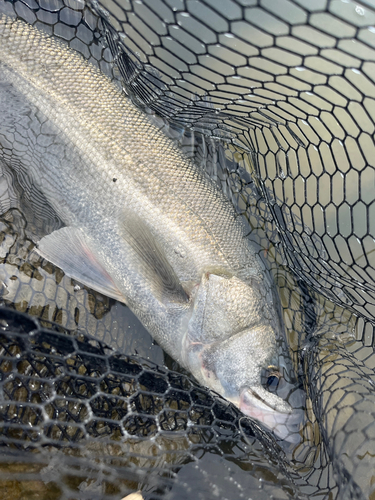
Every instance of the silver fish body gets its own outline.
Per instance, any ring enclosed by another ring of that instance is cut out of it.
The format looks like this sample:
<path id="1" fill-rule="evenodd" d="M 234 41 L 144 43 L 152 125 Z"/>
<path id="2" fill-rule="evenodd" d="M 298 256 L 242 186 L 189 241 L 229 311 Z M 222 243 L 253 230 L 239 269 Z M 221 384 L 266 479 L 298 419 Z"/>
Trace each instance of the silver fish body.
<path id="1" fill-rule="evenodd" d="M 42 238 L 38 244 L 38 251 L 71 276 L 111 297 L 126 302 L 161 346 L 200 381 L 235 403 L 247 414 L 260 420 L 282 437 L 287 437 L 286 423 L 294 421 L 292 408 L 286 399 L 295 381 L 289 379 L 289 363 L 281 358 L 278 345 L 283 333 L 272 284 L 259 258 L 245 236 L 243 224 L 222 192 L 211 182 L 109 80 L 72 50 L 28 25 L 0 14 L 0 158 L 16 170 L 25 171 L 66 226 Z M 271 391 L 275 381 L 284 381 L 284 391 Z"/>

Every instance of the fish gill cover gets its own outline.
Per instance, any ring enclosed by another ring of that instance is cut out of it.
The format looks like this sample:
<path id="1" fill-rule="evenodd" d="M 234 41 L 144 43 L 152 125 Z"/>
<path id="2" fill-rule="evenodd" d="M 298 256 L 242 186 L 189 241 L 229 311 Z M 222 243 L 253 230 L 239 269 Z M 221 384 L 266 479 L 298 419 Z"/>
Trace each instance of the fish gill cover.
<path id="1" fill-rule="evenodd" d="M 299 444 L 284 444 L 222 400 L 199 386 L 157 347 L 125 306 L 81 286 L 33 252 L 32 233 L 41 236 L 61 226 L 61 222 L 33 187 L 13 173 L 11 149 L 0 148 L 1 184 L 1 256 L 2 304 L 42 319 L 38 320 L 3 308 L 1 314 L 0 405 L 2 461 L 0 468 L 1 494 L 5 498 L 121 498 L 140 489 L 144 498 L 375 498 L 374 303 L 375 241 L 374 102 L 375 11 L 370 2 L 333 1 L 150 1 L 86 3 L 72 0 L 35 0 L 0 2 L 0 10 L 60 39 L 108 75 L 221 187 L 248 225 L 249 235 L 277 283 L 288 340 L 307 395 L 304 426 Z"/>

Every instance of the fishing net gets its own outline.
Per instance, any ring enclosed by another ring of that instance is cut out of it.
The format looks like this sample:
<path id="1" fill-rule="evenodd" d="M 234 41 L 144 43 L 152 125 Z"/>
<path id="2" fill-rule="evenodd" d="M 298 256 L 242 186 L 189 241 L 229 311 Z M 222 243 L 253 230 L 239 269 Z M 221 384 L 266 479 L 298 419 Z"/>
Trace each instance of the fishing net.
<path id="1" fill-rule="evenodd" d="M 296 445 L 282 443 L 223 400 L 200 387 L 157 347 L 127 307 L 77 284 L 34 252 L 29 227 L 40 233 L 27 200 L 0 153 L 2 174 L 9 182 L 1 185 L 1 303 L 15 310 L 1 309 L 0 394 L 1 453 L 0 481 L 3 498 L 121 498 L 140 489 L 143 498 L 375 498 L 374 315 L 375 231 L 374 110 L 375 86 L 375 8 L 371 2 L 283 0 L 111 1 L 87 3 L 75 0 L 33 0 L 0 2 L 0 10 L 60 39 L 105 73 L 212 178 L 219 184 L 248 225 L 250 237 L 273 276 L 279 293 L 288 340 L 307 396 L 302 441 Z M 7 200 L 13 196 L 20 200 L 20 209 L 8 209 Z M 60 224 L 51 214 L 50 227 Z M 21 312 L 40 317 L 39 322 Z"/>

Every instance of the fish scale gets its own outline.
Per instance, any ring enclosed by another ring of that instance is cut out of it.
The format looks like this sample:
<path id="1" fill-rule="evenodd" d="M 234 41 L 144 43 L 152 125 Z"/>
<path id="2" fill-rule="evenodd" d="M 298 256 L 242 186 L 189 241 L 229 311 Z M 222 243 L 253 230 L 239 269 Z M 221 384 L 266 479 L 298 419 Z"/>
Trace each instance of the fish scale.
<path id="1" fill-rule="evenodd" d="M 0 16 L 0 67 L 2 71 L 0 107 L 6 110 L 0 129 L 0 142 L 4 136 L 22 165 L 19 174 L 30 178 L 56 212 L 65 226 L 43 237 L 37 244 L 38 252 L 69 275 L 84 284 L 128 305 L 159 344 L 200 381 L 232 401 L 247 414 L 261 421 L 279 436 L 291 440 L 298 440 L 298 430 L 301 400 L 287 350 L 283 349 L 284 333 L 273 285 L 253 247 L 245 237 L 245 227 L 222 192 L 128 99 L 103 75 L 69 48 L 26 24 Z M 268 376 L 273 381 L 276 377 L 282 381 L 280 393 L 268 390 Z M 226 295 L 225 315 L 221 315 L 220 297 Z M 10 166 L 16 169 L 16 163 L 11 159 Z M 254 316 L 248 313 L 252 310 L 260 312 Z"/>
<path id="2" fill-rule="evenodd" d="M 130 156 L 126 171 L 130 172 L 133 165 L 141 164 L 141 168 L 135 172 L 135 176 L 143 177 L 150 185 L 148 196 L 152 194 L 156 178 L 160 178 L 164 185 L 164 190 L 183 195 L 171 205 L 172 200 L 163 193 L 163 197 L 181 226 L 187 209 L 181 203 L 188 202 L 191 208 L 199 212 L 200 217 L 204 217 L 206 227 L 209 222 L 215 238 L 226 257 L 232 257 L 231 265 L 247 266 L 251 255 L 246 251 L 247 245 L 242 244 L 243 234 L 241 224 L 231 225 L 230 237 L 224 238 L 223 233 L 226 227 L 225 220 L 230 210 L 234 219 L 234 210 L 216 187 L 203 181 L 202 176 L 160 131 L 155 128 L 141 112 L 121 97 L 118 91 L 93 68 L 85 64 L 71 51 L 61 56 L 61 48 L 50 39 L 46 57 L 38 61 L 38 58 L 29 57 L 21 61 L 32 80 L 38 82 L 38 86 L 46 95 L 57 99 L 60 105 L 65 104 L 70 115 L 80 122 L 82 128 L 89 128 L 90 139 L 95 140 L 96 149 L 103 151 L 106 147 L 111 153 L 111 159 L 123 162 L 126 151 Z M 28 40 L 26 35 L 19 27 L 5 39 L 8 43 L 3 45 L 3 52 L 15 50 L 18 46 L 15 40 L 22 37 L 19 53 L 24 53 L 26 49 L 24 43 L 40 44 L 42 40 L 49 40 L 44 34 L 35 35 Z M 157 157 L 162 159 L 164 168 L 159 167 L 156 177 L 152 167 Z M 95 127 L 91 126 L 90 114 L 93 110 L 93 100 L 95 104 Z M 121 175 L 114 170 L 108 173 L 109 179 Z M 136 150 L 132 147 L 135 138 L 140 147 Z M 136 137 L 132 138 L 131 130 L 139 131 Z M 86 91 L 88 78 L 90 78 L 90 92 Z M 51 66 L 47 77 L 45 68 Z M 22 73 L 22 67 L 17 66 L 17 71 Z M 251 262 L 252 266 L 258 265 L 258 262 Z M 97 99 L 93 99 L 93 94 L 97 94 Z M 190 189 L 194 182 L 194 190 Z M 233 228 L 237 228 L 236 235 Z"/>

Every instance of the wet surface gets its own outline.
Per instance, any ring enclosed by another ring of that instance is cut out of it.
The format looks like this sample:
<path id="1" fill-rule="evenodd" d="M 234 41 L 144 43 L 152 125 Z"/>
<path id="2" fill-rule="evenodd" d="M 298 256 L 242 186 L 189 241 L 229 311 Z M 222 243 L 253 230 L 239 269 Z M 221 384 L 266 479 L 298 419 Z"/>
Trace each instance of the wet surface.
<path id="1" fill-rule="evenodd" d="M 186 6 L 132 1 L 121 6 L 109 0 L 103 3 L 110 17 L 80 2 L 0 2 L 0 10 L 17 16 L 62 39 L 123 86 L 136 103 L 165 117 L 154 119 L 223 190 L 249 225 L 249 235 L 275 280 L 294 362 L 308 396 L 300 444 L 275 443 L 271 436 L 253 426 L 250 435 L 243 436 L 239 422 L 227 429 L 227 420 L 219 418 L 211 429 L 215 403 L 211 402 L 201 416 L 187 415 L 186 399 L 191 392 L 190 380 L 171 401 L 152 387 L 136 387 L 139 420 L 127 421 L 122 400 L 113 407 L 108 402 L 119 386 L 100 388 L 100 404 L 94 412 L 89 402 L 96 399 L 86 386 L 59 386 L 53 403 L 72 396 L 72 409 L 60 407 L 54 418 L 70 430 L 50 433 L 48 447 L 37 440 L 46 434 L 46 399 L 59 377 L 53 373 L 44 387 L 33 371 L 35 388 L 22 389 L 28 376 L 23 364 L 36 350 L 43 367 L 50 355 L 68 370 L 67 353 L 56 350 L 54 342 L 8 347 L 23 321 L 6 327 L 2 351 L 1 386 L 14 414 L 3 411 L 1 418 L 9 460 L 1 466 L 0 479 L 10 498 L 36 494 L 41 498 L 122 498 L 126 493 L 142 489 L 146 498 L 270 498 L 373 498 L 375 357 L 373 351 L 374 204 L 373 131 L 373 9 L 351 2 L 330 2 L 310 7 L 287 1 L 284 12 L 263 5 L 245 7 L 235 2 L 193 2 Z M 149 370 L 152 381 L 165 366 L 183 373 L 174 361 L 165 355 L 126 306 L 82 286 L 33 252 L 34 241 L 61 223 L 49 209 L 24 196 L 22 186 L 9 169 L 9 158 L 1 148 L 2 181 L 0 185 L 0 295 L 2 304 L 49 322 L 92 336 L 125 355 L 138 355 L 158 365 Z M 151 415 L 164 415 L 171 407 L 175 417 L 165 417 L 174 430 L 153 426 Z M 96 424 L 87 432 L 87 413 L 79 408 L 90 408 Z M 92 347 L 74 344 L 73 353 L 79 358 Z M 118 376 L 114 366 L 103 377 Z M 122 431 L 116 435 L 116 420 L 121 421 Z M 114 70 L 110 62 L 114 56 L 119 64 Z M 113 354 L 105 350 L 105 365 Z M 122 461 L 130 449 L 132 458 Z"/>

